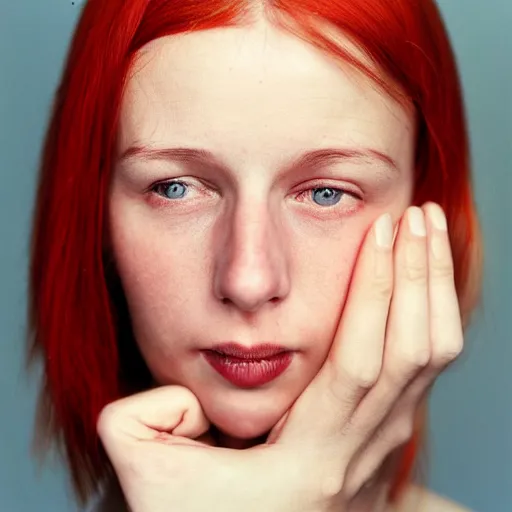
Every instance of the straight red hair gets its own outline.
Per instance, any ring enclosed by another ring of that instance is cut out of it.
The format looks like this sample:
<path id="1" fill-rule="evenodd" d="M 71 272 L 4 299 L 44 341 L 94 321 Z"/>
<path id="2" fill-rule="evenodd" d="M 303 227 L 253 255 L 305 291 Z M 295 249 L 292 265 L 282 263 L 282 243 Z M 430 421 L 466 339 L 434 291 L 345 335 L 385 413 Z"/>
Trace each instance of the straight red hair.
<path id="1" fill-rule="evenodd" d="M 471 189 L 469 148 L 463 101 L 455 59 L 439 11 L 433 0 L 193 0 L 89 0 L 85 5 L 74 34 L 55 99 L 41 158 L 39 183 L 33 221 L 29 285 L 28 336 L 28 362 L 41 356 L 44 372 L 38 411 L 35 444 L 38 453 L 43 453 L 52 442 L 59 448 L 69 467 L 73 487 L 79 502 L 83 504 L 113 471 L 96 433 L 96 420 L 101 409 L 116 398 L 150 387 L 150 374 L 134 342 L 125 300 L 108 247 L 107 215 L 109 187 L 122 95 L 138 50 L 155 38 L 192 31 L 251 24 L 257 7 L 273 23 L 360 70 L 387 93 L 416 109 L 417 124 L 416 173 L 414 204 L 420 205 L 427 200 L 438 202 L 447 214 L 455 267 L 455 281 L 465 326 L 479 297 L 481 276 L 481 242 Z M 408 445 L 404 447 L 389 499 L 395 501 L 409 480 L 424 439 L 425 410 L 418 412 L 418 429 Z M 332 29 L 347 35 L 372 63 L 371 69 L 334 41 Z"/>

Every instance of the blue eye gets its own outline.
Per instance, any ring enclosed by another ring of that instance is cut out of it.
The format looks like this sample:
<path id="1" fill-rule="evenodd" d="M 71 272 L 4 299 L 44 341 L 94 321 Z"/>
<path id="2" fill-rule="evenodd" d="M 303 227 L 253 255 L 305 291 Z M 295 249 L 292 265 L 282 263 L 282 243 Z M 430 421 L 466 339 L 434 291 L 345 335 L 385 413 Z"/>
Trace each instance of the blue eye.
<path id="1" fill-rule="evenodd" d="M 187 188 L 186 184 L 182 183 L 178 181 L 169 182 L 158 184 L 154 187 L 154 190 L 168 199 L 179 199 L 183 198 L 186 192 Z"/>
<path id="2" fill-rule="evenodd" d="M 353 209 L 354 203 L 357 204 L 360 199 L 353 193 L 346 190 L 327 186 L 320 187 L 312 187 L 299 193 L 297 197 L 308 202 L 312 201 L 318 206 L 323 207 L 324 210 L 337 210 L 345 205 L 346 209 Z M 151 187 L 151 191 L 167 201 L 179 201 L 189 196 L 190 190 L 190 185 L 185 182 L 178 180 L 172 180 L 170 181 L 158 183 Z M 193 190 L 196 187 L 192 186 Z"/>
<path id="3" fill-rule="evenodd" d="M 335 188 L 327 187 L 321 188 L 315 188 L 311 189 L 313 197 L 313 199 L 318 204 L 322 206 L 333 206 L 337 204 L 345 193 L 341 190 Z"/>

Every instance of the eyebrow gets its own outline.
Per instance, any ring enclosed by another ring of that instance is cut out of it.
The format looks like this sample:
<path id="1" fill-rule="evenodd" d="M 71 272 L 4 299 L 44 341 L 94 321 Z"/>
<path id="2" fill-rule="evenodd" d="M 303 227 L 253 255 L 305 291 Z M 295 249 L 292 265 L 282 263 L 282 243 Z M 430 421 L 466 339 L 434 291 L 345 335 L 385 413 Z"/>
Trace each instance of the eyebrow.
<path id="1" fill-rule="evenodd" d="M 129 147 L 118 159 L 117 163 L 122 165 L 132 161 L 148 161 L 152 160 L 163 161 L 175 161 L 205 165 L 223 170 L 227 170 L 227 166 L 210 151 L 200 148 L 185 147 L 163 148 L 152 148 L 137 145 Z M 380 161 L 394 172 L 399 173 L 398 165 L 393 158 L 383 152 L 369 148 L 324 148 L 306 152 L 300 155 L 286 170 L 319 166 L 324 166 L 338 160 L 368 159 Z"/>

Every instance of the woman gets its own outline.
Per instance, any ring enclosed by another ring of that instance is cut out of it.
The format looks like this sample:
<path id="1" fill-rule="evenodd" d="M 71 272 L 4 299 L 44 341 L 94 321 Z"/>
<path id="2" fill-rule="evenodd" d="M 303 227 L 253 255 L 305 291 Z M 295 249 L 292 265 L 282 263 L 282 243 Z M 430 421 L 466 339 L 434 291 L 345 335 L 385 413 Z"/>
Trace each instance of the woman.
<path id="1" fill-rule="evenodd" d="M 458 510 L 452 505 L 409 484 L 424 434 L 426 393 L 436 375 L 461 352 L 462 331 L 477 301 L 480 285 L 480 240 L 471 191 L 468 146 L 461 93 L 454 59 L 437 9 L 432 1 L 236 1 L 90 0 L 85 5 L 67 61 L 44 148 L 33 236 L 30 298 L 31 358 L 41 352 L 45 362 L 45 382 L 39 407 L 38 444 L 55 439 L 65 451 L 77 497 L 82 504 L 105 484 L 106 501 L 125 496 L 106 508 L 156 512 L 155 494 L 168 510 L 178 503 L 182 510 L 228 510 L 227 493 L 214 494 L 207 476 L 219 468 L 238 468 L 229 476 L 259 497 L 260 510 L 271 510 L 304 487 L 304 471 L 295 471 L 306 460 L 319 478 L 301 498 L 304 510 L 387 511 L 412 512 L 421 500 L 426 510 Z M 177 440 L 185 444 L 171 455 L 195 474 L 157 465 L 154 459 Z M 156 452 L 131 453 L 120 431 L 140 441 L 147 434 L 161 442 Z M 398 378 L 393 370 L 406 352 L 414 364 Z M 254 346 L 270 341 L 282 354 L 254 352 Z M 348 425 L 366 433 L 356 442 Z M 372 317 L 372 297 L 381 299 Z M 438 274 L 434 257 L 443 254 Z"/>

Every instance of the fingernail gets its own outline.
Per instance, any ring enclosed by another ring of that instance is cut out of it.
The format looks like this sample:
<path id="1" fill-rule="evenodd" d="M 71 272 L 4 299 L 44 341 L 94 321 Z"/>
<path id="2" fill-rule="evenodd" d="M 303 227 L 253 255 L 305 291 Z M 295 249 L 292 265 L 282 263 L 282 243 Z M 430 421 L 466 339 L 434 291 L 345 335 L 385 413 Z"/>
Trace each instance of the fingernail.
<path id="1" fill-rule="evenodd" d="M 386 213 L 379 218 L 376 223 L 375 228 L 376 242 L 380 247 L 389 248 L 392 246 L 393 240 L 393 229 L 391 217 L 389 213 Z"/>
<path id="2" fill-rule="evenodd" d="M 437 204 L 433 203 L 428 206 L 428 213 L 431 220 L 435 228 L 442 231 L 447 231 L 447 224 L 446 217 L 442 208 Z"/>
<path id="3" fill-rule="evenodd" d="M 426 236 L 426 227 L 424 217 L 422 210 L 418 207 L 411 207 L 408 212 L 407 217 L 408 215 L 408 221 L 410 229 L 413 234 L 417 236 L 422 236 L 420 237 Z"/>

